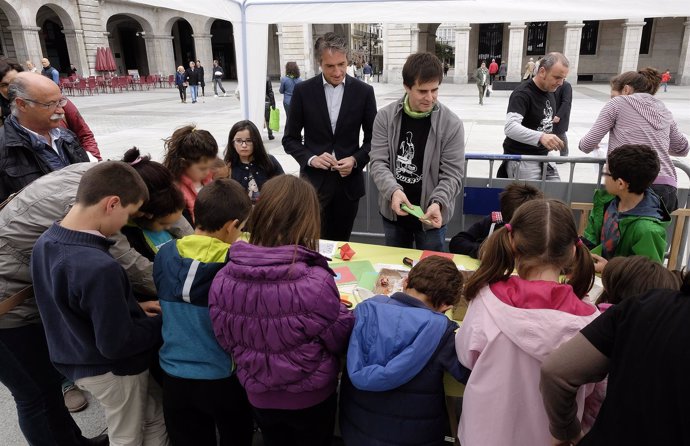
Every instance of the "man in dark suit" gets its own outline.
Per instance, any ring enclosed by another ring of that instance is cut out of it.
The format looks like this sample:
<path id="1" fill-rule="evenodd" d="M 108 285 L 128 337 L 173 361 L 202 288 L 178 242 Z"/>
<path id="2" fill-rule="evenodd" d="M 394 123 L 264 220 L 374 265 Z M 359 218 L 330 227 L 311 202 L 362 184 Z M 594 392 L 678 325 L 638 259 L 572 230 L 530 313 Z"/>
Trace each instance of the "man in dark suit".
<path id="1" fill-rule="evenodd" d="M 333 33 L 328 33 L 317 43 L 317 52 L 322 73 L 295 86 L 284 136 L 282 142 L 284 149 L 300 164 L 300 175 L 312 183 L 318 192 L 321 208 L 321 238 L 333 240 L 349 240 L 358 207 L 359 199 L 366 193 L 362 169 L 368 164 L 373 122 L 377 111 L 374 91 L 371 86 L 346 74 L 347 64 L 347 49 L 345 39 Z M 364 134 L 363 143 L 359 143 L 360 127 Z M 301 134 L 304 129 L 304 140 Z"/>

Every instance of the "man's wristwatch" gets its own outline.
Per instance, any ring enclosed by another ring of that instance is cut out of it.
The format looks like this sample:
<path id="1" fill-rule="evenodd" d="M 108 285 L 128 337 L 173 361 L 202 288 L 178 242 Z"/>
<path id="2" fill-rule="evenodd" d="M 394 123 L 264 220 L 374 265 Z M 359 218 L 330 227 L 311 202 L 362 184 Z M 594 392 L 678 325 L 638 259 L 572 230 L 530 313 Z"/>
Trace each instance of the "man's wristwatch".
<path id="1" fill-rule="evenodd" d="M 440 210 L 442 210 L 443 206 L 439 200 L 438 200 L 435 199 L 431 201 L 430 205 L 432 204 L 436 204 L 438 205 Z"/>

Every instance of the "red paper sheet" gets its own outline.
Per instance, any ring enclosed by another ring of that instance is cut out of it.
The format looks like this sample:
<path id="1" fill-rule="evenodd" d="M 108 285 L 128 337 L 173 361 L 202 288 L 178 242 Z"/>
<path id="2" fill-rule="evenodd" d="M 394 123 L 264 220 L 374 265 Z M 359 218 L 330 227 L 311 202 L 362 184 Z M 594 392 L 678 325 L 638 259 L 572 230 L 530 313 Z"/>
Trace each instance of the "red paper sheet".
<path id="1" fill-rule="evenodd" d="M 434 255 L 444 257 L 453 260 L 454 256 L 452 253 L 440 252 L 426 250 L 422 252 L 420 259 L 420 260 Z"/>

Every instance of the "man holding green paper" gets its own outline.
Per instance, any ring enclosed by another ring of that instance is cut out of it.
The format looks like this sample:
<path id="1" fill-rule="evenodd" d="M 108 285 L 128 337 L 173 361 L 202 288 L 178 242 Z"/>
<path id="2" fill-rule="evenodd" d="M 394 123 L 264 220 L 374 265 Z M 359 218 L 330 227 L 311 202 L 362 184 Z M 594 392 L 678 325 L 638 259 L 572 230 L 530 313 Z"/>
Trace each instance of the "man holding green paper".
<path id="1" fill-rule="evenodd" d="M 431 53 L 417 53 L 409 56 L 403 68 L 402 76 L 406 94 L 400 99 L 380 109 L 374 122 L 371 146 L 369 171 L 379 191 L 379 210 L 382 214 L 386 245 L 407 248 L 440 251 L 444 250 L 446 224 L 452 217 L 456 198 L 460 192 L 464 165 L 464 130 L 462 121 L 447 107 L 437 101 L 439 86 L 443 78 L 443 67 L 439 59 Z M 411 212 L 404 211 L 403 206 Z"/>

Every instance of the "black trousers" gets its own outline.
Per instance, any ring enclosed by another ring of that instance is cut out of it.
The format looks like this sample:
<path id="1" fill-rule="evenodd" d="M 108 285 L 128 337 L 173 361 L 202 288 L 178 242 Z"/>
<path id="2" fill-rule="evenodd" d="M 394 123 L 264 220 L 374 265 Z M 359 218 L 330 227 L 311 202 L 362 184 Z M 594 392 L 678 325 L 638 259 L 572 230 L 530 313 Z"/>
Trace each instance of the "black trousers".
<path id="1" fill-rule="evenodd" d="M 178 86 L 180 97 L 182 101 L 186 101 L 186 87 L 182 86 Z"/>
<path id="2" fill-rule="evenodd" d="M 677 188 L 670 185 L 658 184 L 654 184 L 650 186 L 654 192 L 658 195 L 663 202 L 668 212 L 670 213 L 679 208 L 678 207 Z"/>
<path id="3" fill-rule="evenodd" d="M 359 206 L 359 198 L 353 200 L 349 198 L 345 192 L 345 187 L 337 171 L 333 171 L 328 173 L 329 178 L 324 181 L 318 189 L 318 193 L 321 210 L 321 239 L 341 241 L 349 241 L 352 230 Z"/>
<path id="4" fill-rule="evenodd" d="M 264 446 L 332 446 L 337 402 L 336 392 L 329 397 L 323 402 L 311 407 L 299 410 L 265 409 L 253 408 L 255 418 L 263 436 Z"/>
<path id="5" fill-rule="evenodd" d="M 165 375 L 163 382 L 163 407 L 166 426 L 172 446 L 251 446 L 253 434 L 253 421 L 251 409 L 244 389 L 235 376 L 218 380 L 202 380 L 184 379 Z M 216 437 L 216 428 L 219 435 L 219 443 Z"/>

